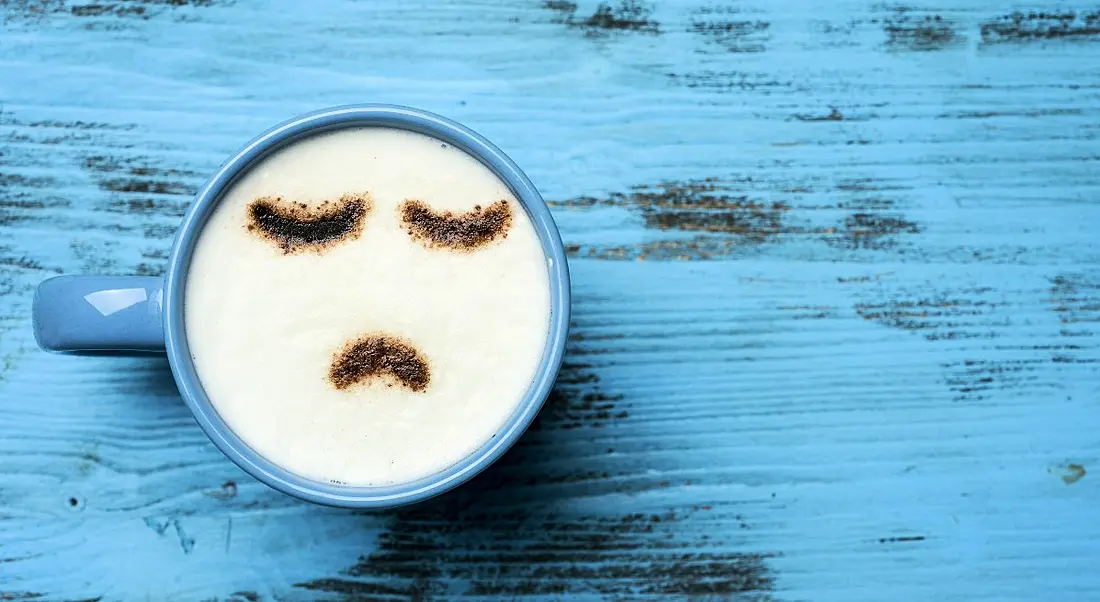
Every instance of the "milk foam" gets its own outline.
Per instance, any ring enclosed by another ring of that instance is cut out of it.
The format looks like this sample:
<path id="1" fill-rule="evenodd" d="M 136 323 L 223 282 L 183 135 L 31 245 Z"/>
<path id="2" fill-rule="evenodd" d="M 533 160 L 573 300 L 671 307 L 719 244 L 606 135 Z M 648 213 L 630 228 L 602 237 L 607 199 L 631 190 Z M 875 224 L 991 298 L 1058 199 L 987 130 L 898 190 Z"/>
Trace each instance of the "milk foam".
<path id="1" fill-rule="evenodd" d="M 547 260 L 528 215 L 505 184 L 474 158 L 433 138 L 389 128 L 360 128 L 309 137 L 261 160 L 228 189 L 201 233 L 189 269 L 184 298 L 186 336 L 202 386 L 221 417 L 242 440 L 267 459 L 302 477 L 351 485 L 380 485 L 406 482 L 447 469 L 493 437 L 517 408 L 539 366 L 551 316 Z M 277 196 L 314 206 L 348 193 L 368 193 L 372 202 L 360 235 L 315 252 L 289 253 L 247 229 L 247 205 L 258 197 Z M 422 393 L 377 379 L 339 391 L 327 378 L 334 354 L 358 336 L 383 332 L 414 344 L 430 365 L 431 381 Z M 470 251 L 430 248 L 414 240 L 402 227 L 399 207 L 406 199 L 415 199 L 438 211 L 464 212 L 504 199 L 511 205 L 514 217 L 506 237 Z"/>

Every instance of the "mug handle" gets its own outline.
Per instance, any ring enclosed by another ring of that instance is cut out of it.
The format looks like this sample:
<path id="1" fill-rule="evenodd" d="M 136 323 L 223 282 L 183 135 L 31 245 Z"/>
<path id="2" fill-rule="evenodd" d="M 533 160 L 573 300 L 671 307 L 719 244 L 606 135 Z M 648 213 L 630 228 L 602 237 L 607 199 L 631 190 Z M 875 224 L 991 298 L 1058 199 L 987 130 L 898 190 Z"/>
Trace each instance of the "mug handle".
<path id="1" fill-rule="evenodd" d="M 165 281 L 159 277 L 127 276 L 57 276 L 41 282 L 36 290 L 32 308 L 34 336 L 39 346 L 47 351 L 77 353 L 109 352 L 122 354 L 133 353 L 165 352 L 165 344 L 162 304 Z"/>

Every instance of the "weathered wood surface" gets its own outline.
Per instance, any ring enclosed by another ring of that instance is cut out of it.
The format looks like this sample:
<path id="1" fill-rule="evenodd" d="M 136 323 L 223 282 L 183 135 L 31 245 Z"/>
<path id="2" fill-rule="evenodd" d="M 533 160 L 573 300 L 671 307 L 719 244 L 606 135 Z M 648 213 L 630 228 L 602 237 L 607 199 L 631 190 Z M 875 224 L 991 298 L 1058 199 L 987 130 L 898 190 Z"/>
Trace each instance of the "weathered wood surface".
<path id="1" fill-rule="evenodd" d="M 1083 600 L 1100 598 L 1097 462 L 1100 452 L 1100 10 L 1080 2 L 1012 5 L 983 0 L 920 4 L 728 0 L 599 6 L 593 2 L 225 2 L 217 0 L 5 0 L 0 48 L 0 600 L 235 600 L 521 598 L 820 600 Z M 242 142 L 278 120 L 317 107 L 365 100 L 411 104 L 447 114 L 488 135 L 522 164 L 552 203 L 573 259 L 576 323 L 560 384 L 536 426 L 505 459 L 475 482 L 434 502 L 396 512 L 360 515 L 297 503 L 252 481 L 209 445 L 178 398 L 163 359 L 59 358 L 35 350 L 27 316 L 33 285 L 53 273 L 160 274 L 177 223 L 197 186 Z"/>

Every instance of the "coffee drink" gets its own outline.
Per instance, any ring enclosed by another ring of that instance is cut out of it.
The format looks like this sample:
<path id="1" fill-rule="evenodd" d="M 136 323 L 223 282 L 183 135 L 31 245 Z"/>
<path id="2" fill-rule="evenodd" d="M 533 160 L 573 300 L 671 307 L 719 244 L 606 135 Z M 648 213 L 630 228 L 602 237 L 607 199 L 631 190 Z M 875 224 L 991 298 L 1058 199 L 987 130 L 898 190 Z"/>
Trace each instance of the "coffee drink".
<path id="1" fill-rule="evenodd" d="M 543 357 L 550 320 L 550 289 L 546 256 L 528 214 L 506 185 L 477 159 L 436 139 L 404 130 L 366 127 L 313 135 L 274 152 L 247 170 L 225 193 L 203 228 L 191 260 L 183 298 L 186 337 L 203 390 L 230 429 L 259 455 L 307 479 L 357 486 L 405 483 L 443 471 L 492 439 L 521 403 Z"/>

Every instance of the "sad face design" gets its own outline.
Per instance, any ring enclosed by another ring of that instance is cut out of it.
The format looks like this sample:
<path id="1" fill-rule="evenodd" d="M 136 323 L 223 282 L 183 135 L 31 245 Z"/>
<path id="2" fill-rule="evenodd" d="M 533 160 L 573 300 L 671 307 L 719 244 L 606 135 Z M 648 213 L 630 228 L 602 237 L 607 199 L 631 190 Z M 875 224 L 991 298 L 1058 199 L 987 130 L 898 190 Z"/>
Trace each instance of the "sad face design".
<path id="1" fill-rule="evenodd" d="M 184 298 L 186 335 L 204 391 L 231 429 L 260 455 L 303 477 L 351 485 L 379 485 L 406 482 L 446 469 L 492 438 L 514 411 L 539 367 L 550 319 L 547 262 L 529 217 L 504 183 L 477 160 L 428 136 L 384 128 L 363 128 L 318 135 L 299 141 L 261 160 L 228 189 L 204 227 L 191 262 Z"/>
<path id="2" fill-rule="evenodd" d="M 261 197 L 248 204 L 248 230 L 280 247 L 285 254 L 307 251 L 320 253 L 343 241 L 357 238 L 362 231 L 363 221 L 372 206 L 368 193 L 342 195 L 336 202 L 325 201 L 313 209 L 305 203 L 289 203 L 280 197 Z M 343 389 L 374 378 L 387 378 L 412 391 L 423 392 L 430 382 L 430 369 L 427 362 L 414 345 L 388 334 L 368 334 L 349 342 L 334 358 L 329 370 L 329 379 L 336 388 Z M 512 222 L 512 211 L 508 200 L 497 201 L 484 210 L 479 204 L 466 213 L 456 215 L 449 211 L 436 212 L 419 200 L 405 200 L 399 207 L 403 225 L 410 235 L 429 248 L 447 249 L 456 252 L 468 252 L 505 237 Z"/>

